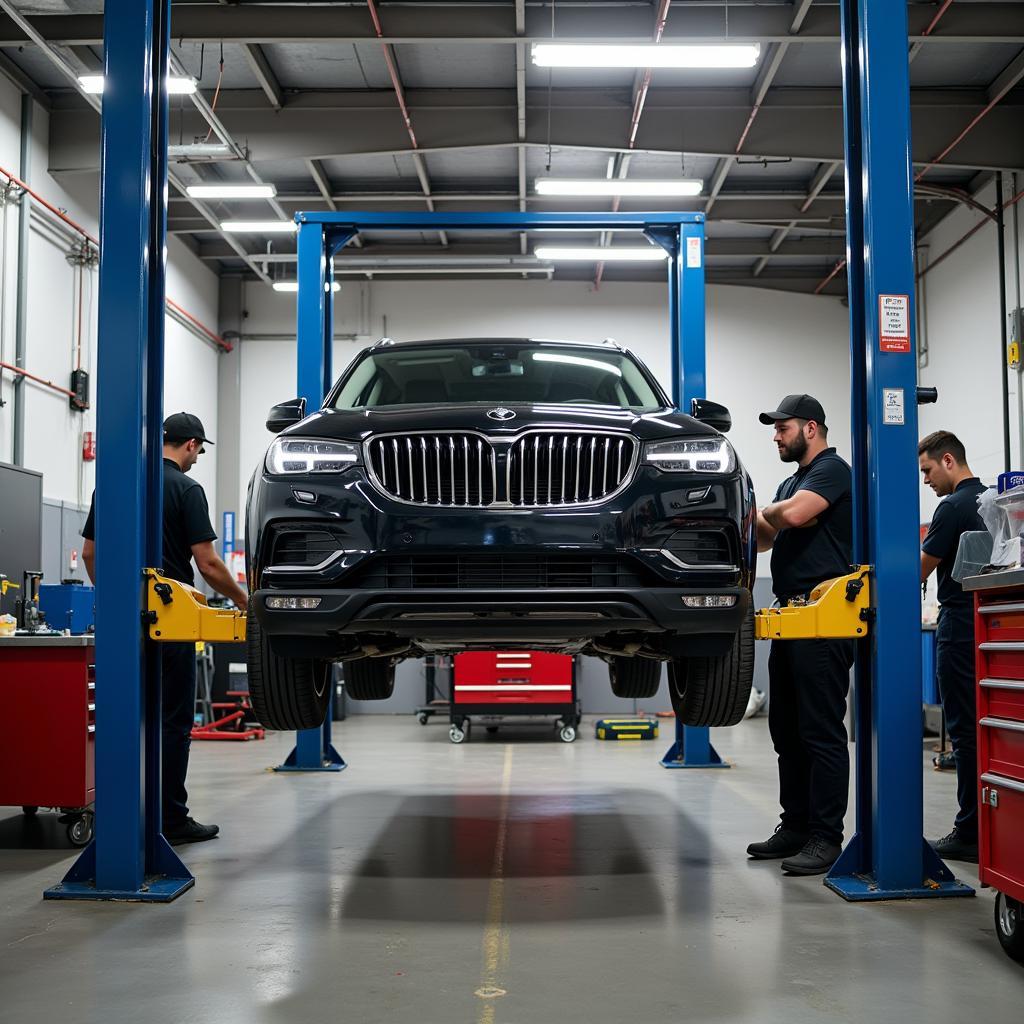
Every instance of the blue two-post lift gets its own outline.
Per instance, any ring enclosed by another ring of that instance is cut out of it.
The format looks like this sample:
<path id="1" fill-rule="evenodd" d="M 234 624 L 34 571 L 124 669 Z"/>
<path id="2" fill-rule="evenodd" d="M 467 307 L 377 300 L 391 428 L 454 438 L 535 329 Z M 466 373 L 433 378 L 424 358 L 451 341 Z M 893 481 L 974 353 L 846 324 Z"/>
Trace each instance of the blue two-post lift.
<path id="1" fill-rule="evenodd" d="M 171 901 L 195 881 L 161 835 L 159 768 L 159 661 L 145 638 L 142 567 L 160 565 L 164 246 L 166 225 L 167 68 L 171 0 L 106 0 L 105 81 L 102 134 L 97 520 L 98 569 L 96 662 L 96 838 L 46 898 Z M 859 649 L 857 700 L 857 832 L 825 882 L 847 899 L 882 899 L 971 894 L 956 882 L 922 839 L 922 773 L 918 737 L 920 657 L 918 637 L 915 361 L 913 351 L 913 234 L 906 7 L 887 0 L 842 0 L 853 428 L 858 561 L 874 565 L 875 623 Z M 703 223 L 698 215 L 367 215 L 303 215 L 300 225 L 299 391 L 318 404 L 330 382 L 330 255 L 361 227 L 638 229 L 669 250 L 674 397 L 683 404 L 704 392 Z M 292 768 L 321 768 L 338 758 L 325 731 L 300 734 Z M 686 730 L 682 761 L 716 762 L 704 730 Z M 880 301 L 893 319 L 880 331 Z"/>

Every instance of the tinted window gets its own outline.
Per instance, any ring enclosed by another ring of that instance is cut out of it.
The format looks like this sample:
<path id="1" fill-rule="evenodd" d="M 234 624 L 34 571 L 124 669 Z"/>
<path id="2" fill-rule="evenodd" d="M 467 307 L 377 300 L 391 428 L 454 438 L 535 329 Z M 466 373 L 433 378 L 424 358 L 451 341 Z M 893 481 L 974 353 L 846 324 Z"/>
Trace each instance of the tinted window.
<path id="1" fill-rule="evenodd" d="M 353 369 L 333 404 L 334 409 L 353 409 L 422 404 L 455 403 L 521 404 L 526 403 L 595 405 L 618 408 L 647 409 L 660 407 L 663 403 L 634 360 L 625 353 L 606 347 L 563 347 L 532 344 L 483 344 L 476 346 L 399 347 L 384 348 L 367 353 Z"/>

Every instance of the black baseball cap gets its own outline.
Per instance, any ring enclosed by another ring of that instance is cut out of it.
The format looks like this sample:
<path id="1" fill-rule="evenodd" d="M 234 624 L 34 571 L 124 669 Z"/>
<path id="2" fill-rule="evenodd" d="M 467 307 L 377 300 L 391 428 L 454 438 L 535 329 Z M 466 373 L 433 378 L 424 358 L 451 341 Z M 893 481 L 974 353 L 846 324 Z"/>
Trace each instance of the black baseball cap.
<path id="1" fill-rule="evenodd" d="M 762 424 L 770 425 L 778 421 L 795 418 L 814 421 L 820 425 L 825 426 L 825 412 L 819 401 L 807 394 L 795 394 L 786 396 L 779 404 L 778 408 L 773 411 L 760 413 L 759 419 Z"/>
<path id="2" fill-rule="evenodd" d="M 195 439 L 203 443 L 215 444 L 205 434 L 205 428 L 197 416 L 184 412 L 180 412 L 168 416 L 163 423 L 164 436 L 167 441 L 183 441 Z"/>

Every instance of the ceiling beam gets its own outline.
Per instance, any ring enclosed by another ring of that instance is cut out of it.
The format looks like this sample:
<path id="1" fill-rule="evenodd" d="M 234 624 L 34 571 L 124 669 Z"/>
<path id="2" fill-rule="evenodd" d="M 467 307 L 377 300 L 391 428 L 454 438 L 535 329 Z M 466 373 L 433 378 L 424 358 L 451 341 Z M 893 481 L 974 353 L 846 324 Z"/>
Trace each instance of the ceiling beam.
<path id="1" fill-rule="evenodd" d="M 241 46 L 252 71 L 264 92 L 273 110 L 280 110 L 284 105 L 284 95 L 280 84 L 261 45 L 256 43 L 246 43 Z"/>

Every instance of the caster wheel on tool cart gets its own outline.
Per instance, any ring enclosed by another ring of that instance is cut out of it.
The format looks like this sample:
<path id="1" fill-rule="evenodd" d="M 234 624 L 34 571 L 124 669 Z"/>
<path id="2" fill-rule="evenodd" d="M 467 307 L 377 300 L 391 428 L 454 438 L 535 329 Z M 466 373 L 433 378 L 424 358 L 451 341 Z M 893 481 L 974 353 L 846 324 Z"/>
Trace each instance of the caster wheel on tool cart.
<path id="1" fill-rule="evenodd" d="M 40 807 L 37 806 L 24 805 L 26 806 L 22 806 L 22 811 L 25 816 L 31 817 L 37 815 Z"/>
<path id="2" fill-rule="evenodd" d="M 67 834 L 70 842 L 76 847 L 84 847 L 89 843 L 93 836 L 93 814 L 87 814 L 77 819 L 67 827 Z"/>
<path id="3" fill-rule="evenodd" d="M 429 719 L 429 715 L 425 713 L 420 713 L 417 717 L 418 722 L 422 726 L 427 726 Z"/>
<path id="4" fill-rule="evenodd" d="M 468 737 L 468 729 L 461 728 L 457 725 L 453 724 L 450 728 L 449 733 L 450 742 L 454 744 L 462 744 Z"/>
<path id="5" fill-rule="evenodd" d="M 575 726 L 571 725 L 565 725 L 560 729 L 559 736 L 560 740 L 565 743 L 572 743 L 576 739 L 577 733 Z"/>
<path id="6" fill-rule="evenodd" d="M 994 908 L 995 926 L 997 936 L 1005 952 L 1014 960 L 1024 964 L 1024 904 L 1007 896 L 1003 893 L 997 891 Z"/>

